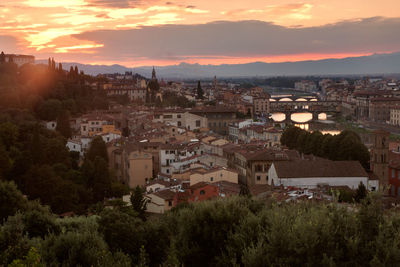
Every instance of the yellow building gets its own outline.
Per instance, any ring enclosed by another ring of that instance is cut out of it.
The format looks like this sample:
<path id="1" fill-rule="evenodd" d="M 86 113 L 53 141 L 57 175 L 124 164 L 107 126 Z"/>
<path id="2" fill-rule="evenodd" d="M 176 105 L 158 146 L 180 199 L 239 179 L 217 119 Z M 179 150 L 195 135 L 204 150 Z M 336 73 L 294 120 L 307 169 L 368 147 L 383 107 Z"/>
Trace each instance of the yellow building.
<path id="1" fill-rule="evenodd" d="M 143 187 L 149 179 L 153 178 L 153 162 L 152 155 L 153 154 L 139 151 L 134 151 L 125 155 L 125 177 L 126 183 L 130 188 L 134 188 L 138 185 Z"/>
<path id="2" fill-rule="evenodd" d="M 238 184 L 238 174 L 239 173 L 234 170 L 232 170 L 224 168 L 215 168 L 210 170 L 202 169 L 194 170 L 192 174 L 190 176 L 190 185 L 193 185 L 200 182 L 209 182 L 213 183 L 214 182 L 225 181 Z"/>
<path id="3" fill-rule="evenodd" d="M 173 206 L 174 197 L 176 193 L 168 189 L 164 190 L 163 190 L 149 194 L 145 197 L 149 200 L 146 207 L 146 211 L 152 213 L 165 213 L 165 212 L 170 210 Z"/>
<path id="4" fill-rule="evenodd" d="M 102 134 L 112 133 L 115 134 L 122 135 L 122 132 L 121 131 L 116 129 L 115 126 L 116 125 L 107 124 L 109 125 L 103 125 L 102 128 Z"/>

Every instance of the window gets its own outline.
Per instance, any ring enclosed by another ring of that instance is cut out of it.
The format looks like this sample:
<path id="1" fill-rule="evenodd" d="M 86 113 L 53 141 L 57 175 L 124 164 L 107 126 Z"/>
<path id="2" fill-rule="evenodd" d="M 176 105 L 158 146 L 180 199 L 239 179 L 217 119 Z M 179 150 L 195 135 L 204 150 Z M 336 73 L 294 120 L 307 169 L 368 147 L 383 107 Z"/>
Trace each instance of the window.
<path id="1" fill-rule="evenodd" d="M 179 126 L 177 127 L 181 127 L 182 125 L 181 121 L 178 121 L 177 125 Z"/>
<path id="2" fill-rule="evenodd" d="M 164 115 L 164 119 L 172 119 L 172 115 Z"/>
<path id="3" fill-rule="evenodd" d="M 166 169 L 167 174 L 171 173 L 170 172 L 170 170 L 168 169 Z"/>
<path id="4" fill-rule="evenodd" d="M 168 206 L 172 206 L 172 201 L 168 201 Z"/>
<path id="5" fill-rule="evenodd" d="M 199 124 L 201 124 L 200 120 L 196 120 L 196 127 L 200 127 L 201 125 Z"/>
<path id="6" fill-rule="evenodd" d="M 210 177 L 210 181 L 213 181 L 215 179 L 212 177 Z"/>
<path id="7" fill-rule="evenodd" d="M 259 181 L 261 180 L 261 176 L 258 176 L 256 177 L 258 182 Z"/>
<path id="8" fill-rule="evenodd" d="M 204 195 L 205 193 L 204 189 L 203 191 L 202 189 L 200 192 L 200 195 Z"/>
<path id="9" fill-rule="evenodd" d="M 181 118 L 181 115 L 179 114 L 178 113 L 177 118 Z"/>

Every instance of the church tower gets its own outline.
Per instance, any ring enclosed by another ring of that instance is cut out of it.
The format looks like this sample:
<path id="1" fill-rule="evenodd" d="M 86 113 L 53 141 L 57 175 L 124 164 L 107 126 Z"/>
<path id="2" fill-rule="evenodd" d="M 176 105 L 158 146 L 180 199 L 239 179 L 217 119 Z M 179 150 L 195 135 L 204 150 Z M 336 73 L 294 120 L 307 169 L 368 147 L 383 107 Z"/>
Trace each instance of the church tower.
<path id="1" fill-rule="evenodd" d="M 152 79 L 153 81 L 157 80 L 156 75 L 155 69 L 153 65 L 152 75 Z"/>
<path id="2" fill-rule="evenodd" d="M 373 134 L 374 142 L 372 150 L 371 160 L 370 164 L 371 169 L 375 175 L 379 178 L 379 184 L 380 188 L 384 188 L 384 187 L 388 186 L 389 182 L 388 170 L 389 162 L 389 137 L 390 133 L 386 131 L 382 130 L 376 130 Z"/>

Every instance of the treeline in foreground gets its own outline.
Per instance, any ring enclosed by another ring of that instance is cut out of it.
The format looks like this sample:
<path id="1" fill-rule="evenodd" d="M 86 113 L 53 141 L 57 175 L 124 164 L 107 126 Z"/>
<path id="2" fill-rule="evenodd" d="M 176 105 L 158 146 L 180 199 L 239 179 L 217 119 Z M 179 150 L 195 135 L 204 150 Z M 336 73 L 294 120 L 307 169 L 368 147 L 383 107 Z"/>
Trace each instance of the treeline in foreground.
<path id="1" fill-rule="evenodd" d="M 88 217 L 57 218 L 46 208 L 35 202 L 27 201 L 12 182 L 0 182 L 0 208 L 2 224 L 0 228 L 0 265 L 21 266 L 236 266 L 385 266 L 400 266 L 400 215 L 391 211 L 384 212 L 381 204 L 376 196 L 370 195 L 361 204 L 345 208 L 336 203 L 327 204 L 308 202 L 296 204 L 277 204 L 272 201 L 267 203 L 244 197 L 236 197 L 228 199 L 202 202 L 179 207 L 159 217 L 152 217 L 142 220 L 132 208 L 120 205 L 110 209 L 99 210 L 96 214 Z"/>

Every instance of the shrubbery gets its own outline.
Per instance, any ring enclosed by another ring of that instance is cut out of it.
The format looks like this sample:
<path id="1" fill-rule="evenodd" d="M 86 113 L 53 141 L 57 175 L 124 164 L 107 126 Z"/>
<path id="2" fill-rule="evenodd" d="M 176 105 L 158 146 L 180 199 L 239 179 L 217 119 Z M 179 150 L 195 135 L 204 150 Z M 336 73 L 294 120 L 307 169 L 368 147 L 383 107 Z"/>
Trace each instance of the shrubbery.
<path id="1" fill-rule="evenodd" d="M 106 209 L 94 216 L 58 219 L 46 209 L 34 203 L 24 203 L 19 210 L 14 210 L 0 228 L 0 265 L 4 265 L 38 259 L 40 263 L 49 266 L 61 265 L 67 266 L 223 266 L 241 265 L 246 266 L 343 266 L 389 265 L 394 266 L 400 264 L 400 217 L 396 212 L 384 211 L 377 195 L 369 195 L 359 204 L 355 204 L 349 209 L 336 202 L 327 204 L 311 202 L 288 204 L 267 203 L 243 197 L 233 197 L 229 199 L 209 201 L 183 206 L 157 218 L 153 217 L 144 222 L 137 213 L 130 211 L 131 207 L 117 207 L 113 209 Z M 30 211 L 25 210 L 23 205 L 33 205 Z"/>

